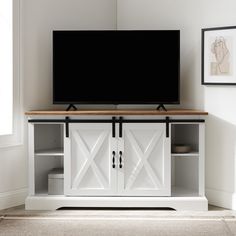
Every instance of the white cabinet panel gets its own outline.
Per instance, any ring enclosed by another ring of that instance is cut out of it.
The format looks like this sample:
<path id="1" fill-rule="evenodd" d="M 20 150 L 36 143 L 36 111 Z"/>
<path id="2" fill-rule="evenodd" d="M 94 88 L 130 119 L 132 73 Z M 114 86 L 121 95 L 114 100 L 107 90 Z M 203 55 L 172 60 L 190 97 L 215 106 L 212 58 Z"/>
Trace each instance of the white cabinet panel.
<path id="1" fill-rule="evenodd" d="M 111 132 L 112 130 L 111 124 L 70 124 L 69 138 L 65 138 L 65 194 L 68 195 L 112 195 L 116 193 L 117 187 L 116 181 L 117 173 L 116 169 L 112 167 L 113 152 L 117 152 L 117 143 L 116 139 L 112 138 Z"/>
<path id="2" fill-rule="evenodd" d="M 170 196 L 170 139 L 166 137 L 166 128 L 165 124 L 143 123 L 138 123 L 134 124 L 128 123 L 123 125 L 123 138 L 119 138 L 118 145 L 118 154 L 122 151 L 122 158 L 123 166 L 118 171 L 118 177 L 119 195 L 140 196 Z"/>

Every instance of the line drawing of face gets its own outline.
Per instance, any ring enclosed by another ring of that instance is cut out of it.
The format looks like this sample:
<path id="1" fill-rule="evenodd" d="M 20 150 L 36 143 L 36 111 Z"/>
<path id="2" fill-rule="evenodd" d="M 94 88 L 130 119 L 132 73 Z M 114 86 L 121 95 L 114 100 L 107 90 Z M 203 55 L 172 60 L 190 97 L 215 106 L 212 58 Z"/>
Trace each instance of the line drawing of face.
<path id="1" fill-rule="evenodd" d="M 228 49 L 226 41 L 224 37 L 220 36 L 221 37 L 217 37 L 211 46 L 211 51 L 214 55 L 217 63 L 214 74 L 225 74 L 229 73 L 229 55 L 230 57 L 229 49 Z"/>

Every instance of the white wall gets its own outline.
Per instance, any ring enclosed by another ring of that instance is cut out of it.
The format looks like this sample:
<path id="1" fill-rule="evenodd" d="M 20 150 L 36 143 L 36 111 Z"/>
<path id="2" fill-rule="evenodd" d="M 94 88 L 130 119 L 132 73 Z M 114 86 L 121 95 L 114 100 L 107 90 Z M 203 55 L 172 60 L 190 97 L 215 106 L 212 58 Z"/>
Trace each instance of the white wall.
<path id="1" fill-rule="evenodd" d="M 25 147 L 23 146 L 18 146 L 11 148 L 1 148 L 0 151 L 0 209 L 2 209 L 22 204 L 27 193 L 27 179 L 26 172 L 27 174 Z"/>
<path id="2" fill-rule="evenodd" d="M 236 209 L 236 200 L 235 196 L 236 188 L 236 114 L 235 104 L 236 100 L 236 86 L 205 86 L 204 90 L 205 94 L 204 101 L 205 110 L 209 111 L 210 114 L 208 119 L 206 132 L 207 142 L 207 148 L 206 153 L 207 157 L 206 164 L 207 171 L 206 176 L 207 193 L 213 204 L 217 204 L 228 208 L 232 208 Z M 236 16 L 235 12 L 236 6 L 236 1 L 232 0 L 221 1 L 219 0 L 214 0 L 214 4 L 210 1 L 205 1 L 202 21 L 204 27 L 236 25 Z"/>
<path id="3" fill-rule="evenodd" d="M 118 0 L 118 19 L 117 24 L 119 28 L 124 29 L 181 29 L 181 106 L 193 108 L 202 108 L 209 112 L 209 116 L 206 127 L 206 190 L 209 201 L 214 204 L 225 207 L 231 208 L 236 202 L 233 202 L 236 183 L 236 173 L 235 169 L 236 165 L 236 112 L 235 108 L 236 96 L 236 86 L 201 86 L 201 69 L 200 65 L 201 61 L 201 28 L 236 25 L 236 13 L 235 15 L 236 4 L 236 0 L 197 0 Z"/>

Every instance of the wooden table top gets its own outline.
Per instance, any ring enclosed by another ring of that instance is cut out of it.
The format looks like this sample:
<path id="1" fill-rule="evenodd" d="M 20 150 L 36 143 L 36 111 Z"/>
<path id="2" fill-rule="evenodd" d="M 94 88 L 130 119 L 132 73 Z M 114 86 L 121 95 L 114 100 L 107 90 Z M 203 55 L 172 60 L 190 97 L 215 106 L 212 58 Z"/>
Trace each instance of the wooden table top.
<path id="1" fill-rule="evenodd" d="M 161 115 L 159 116 L 166 115 L 208 115 L 208 112 L 203 111 L 199 110 L 187 109 L 169 109 L 166 111 L 160 110 L 162 111 L 151 109 L 146 110 L 144 109 L 114 109 L 108 110 L 110 109 L 104 110 L 93 110 L 95 109 L 88 110 L 83 109 L 85 110 L 80 109 L 82 110 L 71 111 L 55 110 L 41 110 L 31 111 L 25 112 L 25 115 L 30 116 L 38 115 L 36 116 L 45 115 L 63 115 L 67 116 L 76 115 L 156 115 Z"/>

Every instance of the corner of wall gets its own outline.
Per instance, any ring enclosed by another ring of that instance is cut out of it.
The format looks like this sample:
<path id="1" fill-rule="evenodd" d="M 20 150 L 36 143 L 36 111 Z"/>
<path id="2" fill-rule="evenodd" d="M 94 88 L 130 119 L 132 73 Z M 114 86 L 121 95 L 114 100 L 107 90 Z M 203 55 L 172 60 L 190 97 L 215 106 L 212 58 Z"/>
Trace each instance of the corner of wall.
<path id="1" fill-rule="evenodd" d="M 23 205 L 25 201 L 26 197 L 28 193 L 28 189 L 27 188 L 24 188 L 20 189 L 12 191 L 1 193 L 0 194 L 0 210 L 4 209 L 21 205 Z"/>
<path id="2" fill-rule="evenodd" d="M 209 188 L 206 188 L 206 196 L 210 205 L 212 205 L 224 208 L 235 210 L 236 208 L 236 193 L 232 193 L 220 190 L 213 189 Z"/>

